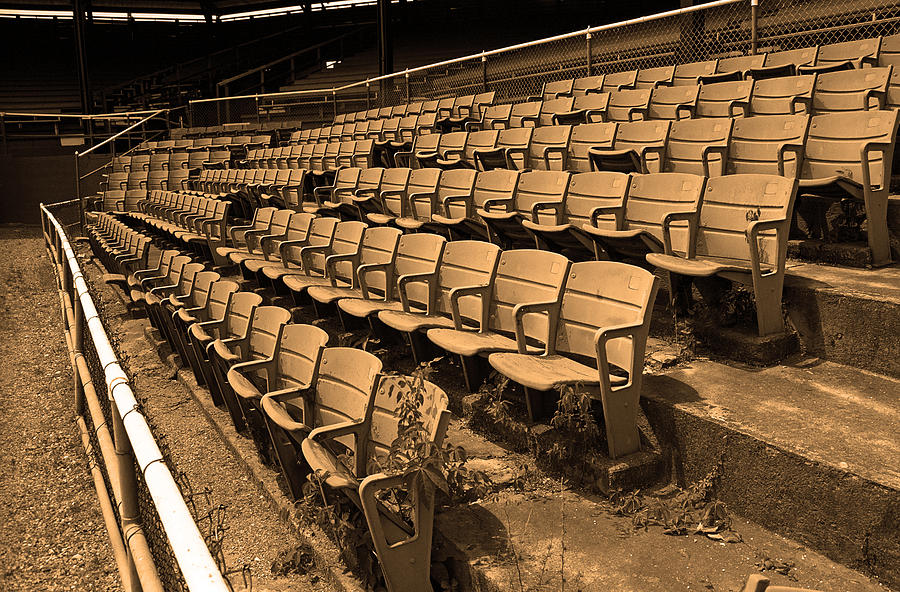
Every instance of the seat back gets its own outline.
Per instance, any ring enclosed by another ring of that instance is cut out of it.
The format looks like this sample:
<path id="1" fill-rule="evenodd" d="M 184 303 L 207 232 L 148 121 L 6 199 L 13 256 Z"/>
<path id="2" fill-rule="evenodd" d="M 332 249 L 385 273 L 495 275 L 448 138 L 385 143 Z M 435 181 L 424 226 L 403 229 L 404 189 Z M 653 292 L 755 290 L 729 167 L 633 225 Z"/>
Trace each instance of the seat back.
<path id="1" fill-rule="evenodd" d="M 592 224 L 592 214 L 596 208 L 622 206 L 629 186 L 629 175 L 625 173 L 605 171 L 579 173 L 572 175 L 568 188 L 565 200 L 565 214 L 562 222 L 566 222 L 576 227 Z M 599 216 L 597 226 L 612 229 L 616 228 L 615 218 L 611 214 Z"/>
<path id="2" fill-rule="evenodd" d="M 403 167 L 385 169 L 381 180 L 380 191 L 406 191 L 408 184 L 413 169 Z"/>
<path id="3" fill-rule="evenodd" d="M 382 179 L 385 173 L 386 169 L 379 167 L 361 169 L 356 187 L 357 190 L 373 189 L 378 190 L 381 186 Z"/>
<path id="4" fill-rule="evenodd" d="M 610 93 L 606 92 L 592 92 L 592 93 L 575 96 L 573 104 L 573 111 L 579 112 L 584 111 L 586 116 L 584 121 L 587 123 L 601 122 L 606 115 L 609 105 L 610 97 Z"/>
<path id="5" fill-rule="evenodd" d="M 218 320 L 223 319 L 232 299 L 232 295 L 238 292 L 240 287 L 236 282 L 229 280 L 220 280 L 214 282 L 210 288 L 208 297 L 205 302 L 201 320 Z"/>
<path id="6" fill-rule="evenodd" d="M 729 119 L 700 119 L 676 121 L 672 123 L 666 147 L 666 158 L 663 171 L 690 173 L 709 176 L 717 176 L 725 173 L 725 162 L 721 153 L 710 154 L 707 161 L 704 157 L 706 147 L 713 146 L 726 149 L 729 142 L 733 120 Z"/>
<path id="7" fill-rule="evenodd" d="M 437 285 L 434 304 L 427 312 L 433 314 L 451 315 L 451 306 L 450 293 L 454 288 L 488 285 L 496 271 L 501 250 L 499 246 L 488 242 L 472 240 L 459 240 L 446 243 L 438 272 Z M 480 321 L 482 307 L 480 298 L 476 296 L 464 296 L 458 299 L 459 314 L 467 325 L 476 324 Z"/>
<path id="8" fill-rule="evenodd" d="M 604 78 L 604 74 L 576 78 L 573 84 L 572 93 L 576 98 L 589 94 L 593 94 L 596 92 L 600 92 L 603 86 Z"/>
<path id="9" fill-rule="evenodd" d="M 538 121 L 538 126 L 548 126 L 553 125 L 555 115 L 572 111 L 574 98 L 569 95 L 564 97 L 556 98 L 542 101 Z M 568 82 L 571 83 L 570 79 Z"/>
<path id="10" fill-rule="evenodd" d="M 448 397 L 442 389 L 427 380 L 404 376 L 382 376 L 374 400 L 366 454 L 368 460 L 385 458 L 391 453 L 392 445 L 399 435 L 403 394 L 414 388 L 416 392 L 408 395 L 418 403 L 417 407 L 424 432 L 422 436 L 425 441 L 441 446 L 449 423 L 450 415 Z"/>
<path id="11" fill-rule="evenodd" d="M 410 211 L 418 220 L 430 220 L 432 214 L 441 212 L 441 205 L 444 199 L 451 196 L 464 196 L 471 195 L 474 191 L 476 180 L 479 174 L 474 169 L 455 169 L 444 171 L 441 175 L 437 191 L 437 199 L 432 202 L 430 210 L 425 212 L 423 203 L 410 203 Z"/>
<path id="12" fill-rule="evenodd" d="M 476 150 L 482 150 L 493 149 L 497 143 L 499 135 L 499 130 L 485 129 L 485 130 L 469 133 L 467 139 L 462 159 L 470 164 L 475 165 L 475 158 L 474 154 Z"/>
<path id="13" fill-rule="evenodd" d="M 542 101 L 532 101 L 513 105 L 509 119 L 509 127 L 514 128 L 519 128 L 527 126 L 533 126 L 533 123 L 524 121 L 525 118 L 539 118 L 542 105 Z"/>
<path id="14" fill-rule="evenodd" d="M 468 137 L 468 132 L 462 131 L 446 133 L 440 135 L 440 139 L 438 145 L 438 153 L 443 156 L 448 151 L 464 151 Z"/>
<path id="15" fill-rule="evenodd" d="M 402 117 L 393 117 L 383 122 L 380 134 L 380 139 L 387 141 L 397 140 Z"/>
<path id="16" fill-rule="evenodd" d="M 779 165 L 779 147 L 783 145 L 792 145 L 803 146 L 806 142 L 810 117 L 804 114 L 796 115 L 778 115 L 741 118 L 734 121 L 728 155 L 727 174 L 747 173 L 780 174 Z M 789 152 L 784 154 L 785 162 L 784 173 L 790 176 L 797 176 L 799 169 L 795 154 Z"/>
<path id="17" fill-rule="evenodd" d="M 874 109 L 882 108 L 890 79 L 892 69 L 888 67 L 878 67 L 822 73 L 817 76 L 813 98 L 813 112 L 816 114 Z"/>
<path id="18" fill-rule="evenodd" d="M 527 167 L 540 170 L 562 170 L 566 167 L 564 161 L 571 133 L 572 126 L 566 125 L 549 125 L 534 129 L 529 147 Z M 547 153 L 548 148 L 555 148 L 553 152 Z"/>
<path id="19" fill-rule="evenodd" d="M 581 361 L 592 360 L 596 368 L 596 336 L 599 330 L 613 327 L 638 325 L 644 327 L 642 341 L 646 341 L 652 310 L 656 278 L 652 272 L 630 264 L 612 261 L 589 261 L 571 264 L 562 298 L 554 343 L 548 344 L 549 350 L 571 355 Z M 612 340 L 606 345 L 607 361 L 620 369 L 631 369 L 635 348 L 643 353 L 645 343 L 634 343 L 632 339 L 621 338 Z"/>
<path id="20" fill-rule="evenodd" d="M 306 324 L 284 324 L 278 337 L 275 355 L 276 370 L 267 382 L 268 390 L 272 391 L 293 388 L 303 388 L 312 385 L 315 376 L 315 372 L 329 338 L 328 334 L 318 327 Z"/>
<path id="21" fill-rule="evenodd" d="M 506 128 L 511 118 L 513 105 L 509 104 L 502 104 L 500 105 L 490 105 L 485 108 L 482 120 L 482 125 L 483 129 L 499 129 Z"/>
<path id="22" fill-rule="evenodd" d="M 555 99 L 559 96 L 571 94 L 573 88 L 574 80 L 570 79 L 563 80 L 559 80 L 544 83 L 541 95 L 544 102 Z"/>
<path id="23" fill-rule="evenodd" d="M 200 263 L 189 263 L 184 266 L 176 288 L 173 293 L 179 296 L 190 296 L 192 290 L 197 278 L 198 274 L 204 271 L 204 265 Z"/>
<path id="24" fill-rule="evenodd" d="M 402 232 L 397 228 L 382 226 L 367 229 L 362 242 L 359 261 L 361 266 L 374 264 L 379 265 L 389 264 L 393 262 L 396 256 L 400 239 Z M 366 275 L 366 283 L 370 296 L 383 296 L 388 293 L 388 289 L 394 289 L 389 284 L 388 274 L 382 269 L 371 272 Z M 358 287 L 358 277 L 354 276 L 354 287 Z"/>
<path id="25" fill-rule="evenodd" d="M 705 177 L 686 173 L 655 173 L 653 174 L 633 174 L 626 201 L 624 227 L 629 230 L 642 229 L 663 243 L 662 227 L 664 218 L 670 213 L 693 212 L 698 210 L 706 181 Z M 675 222 L 671 232 L 673 250 L 678 253 L 687 253 L 689 246 L 688 228 L 686 222 Z"/>
<path id="26" fill-rule="evenodd" d="M 708 180 L 700 213 L 694 255 L 702 257 L 713 257 L 746 262 L 751 261 L 751 251 L 747 233 L 748 227 L 755 220 L 785 220 L 780 238 L 774 229 L 761 231 L 757 240 L 759 259 L 763 267 L 781 268 L 787 252 L 787 231 L 797 190 L 797 180 L 775 175 L 746 174 L 719 177 Z"/>
<path id="27" fill-rule="evenodd" d="M 799 113 L 808 113 L 811 103 L 816 80 L 816 75 L 799 75 L 797 76 L 779 77 L 759 80 L 755 83 L 750 103 L 750 109 L 751 115 L 789 115 Z"/>
<path id="28" fill-rule="evenodd" d="M 521 172 L 516 170 L 499 169 L 479 172 L 476 177 L 472 194 L 474 208 L 479 209 L 488 199 L 499 199 L 511 201 L 516 193 L 517 182 Z M 466 214 L 466 209 L 463 203 L 449 203 L 444 214 L 450 218 L 463 218 Z"/>
<path id="29" fill-rule="evenodd" d="M 242 348 L 241 355 L 245 361 L 266 359 L 273 357 L 282 325 L 291 322 L 291 314 L 289 310 L 276 306 L 258 306 L 251 317 L 250 328 L 245 344 Z"/>
<path id="30" fill-rule="evenodd" d="M 760 53 L 755 55 L 749 55 L 735 56 L 723 58 L 719 58 L 717 66 L 716 72 L 720 74 L 737 73 L 742 74 L 752 68 L 758 68 L 764 65 L 766 58 L 766 53 Z"/>
<path id="31" fill-rule="evenodd" d="M 183 255 L 179 255 L 172 259 L 168 273 L 165 278 L 158 283 L 158 285 L 177 285 L 180 281 L 185 267 L 191 263 L 190 257 Z"/>
<path id="32" fill-rule="evenodd" d="M 635 150 L 639 152 L 644 148 L 649 146 L 658 147 L 665 147 L 671 127 L 671 121 L 634 121 L 636 122 L 620 123 L 617 127 L 616 134 L 613 146 L 614 150 Z M 656 166 L 662 166 L 659 161 Z"/>
<path id="33" fill-rule="evenodd" d="M 696 105 L 695 116 L 703 118 L 725 118 L 745 115 L 750 101 L 754 85 L 754 80 L 744 80 L 740 81 L 723 82 L 701 85 Z"/>
<path id="34" fill-rule="evenodd" d="M 284 235 L 289 227 L 291 219 L 294 214 L 293 210 L 283 209 L 278 209 L 273 216 L 271 223 L 268 234 L 275 235 Z"/>
<path id="35" fill-rule="evenodd" d="M 840 112 L 812 116 L 800 178 L 813 179 L 837 175 L 851 179 L 866 187 L 865 167 L 873 190 L 888 189 L 894 146 L 896 141 L 899 111 L 864 111 Z M 867 167 L 862 160 L 862 148 L 869 143 L 882 143 L 888 147 L 881 151 L 869 152 Z"/>
<path id="36" fill-rule="evenodd" d="M 331 244 L 339 221 L 337 218 L 327 217 L 318 217 L 313 219 L 304 243 L 299 246 L 290 245 L 283 250 L 282 260 L 286 264 L 290 262 L 301 264 L 300 249 L 306 246 L 327 246 Z M 313 253 L 311 259 L 312 265 L 318 265 L 320 269 L 323 264 L 324 254 L 320 253 Z"/>
<path id="37" fill-rule="evenodd" d="M 495 99 L 496 93 L 495 91 L 491 91 L 487 92 L 481 93 L 475 95 L 472 103 L 472 107 L 468 118 L 477 121 L 481 121 L 482 117 L 493 104 Z"/>
<path id="38" fill-rule="evenodd" d="M 382 363 L 376 356 L 360 349 L 344 347 L 332 347 L 323 349 L 315 378 L 315 398 L 312 411 L 314 425 L 321 426 L 361 420 L 366 420 L 370 417 L 372 401 L 382 368 Z M 338 441 L 350 445 L 352 450 L 353 440 L 349 438 L 337 438 Z"/>
<path id="39" fill-rule="evenodd" d="M 699 62 L 683 63 L 676 66 L 672 84 L 676 86 L 694 85 L 698 84 L 701 77 L 714 74 L 716 71 L 718 59 Z"/>
<path id="40" fill-rule="evenodd" d="M 824 66 L 838 64 L 849 61 L 855 61 L 865 58 L 869 58 L 873 60 L 877 58 L 881 44 L 881 37 L 849 41 L 819 46 L 818 54 L 815 65 Z"/>
<path id="41" fill-rule="evenodd" d="M 396 298 L 396 283 L 398 279 L 406 275 L 435 273 L 438 269 L 446 242 L 446 238 L 437 234 L 425 233 L 404 234 L 400 237 L 392 271 L 392 276 L 390 298 Z M 431 301 L 431 291 L 427 285 L 420 282 L 416 282 L 406 285 L 406 293 L 409 300 L 416 308 L 424 309 Z"/>
<path id="42" fill-rule="evenodd" d="M 555 171 L 533 170 L 524 172 L 518 178 L 515 196 L 515 209 L 527 219 L 532 219 L 532 209 L 535 203 L 542 202 L 562 202 L 565 197 L 571 177 L 571 173 L 564 171 Z M 555 223 L 555 217 L 548 213 L 542 212 L 535 221 L 550 224 Z"/>
<path id="43" fill-rule="evenodd" d="M 250 292 L 235 292 L 230 296 L 224 317 L 224 323 L 218 331 L 218 337 L 222 339 L 243 338 L 247 333 L 254 311 L 262 302 L 262 295 Z"/>
<path id="44" fill-rule="evenodd" d="M 352 157 L 352 166 L 365 168 L 373 166 L 373 158 L 374 140 L 370 138 L 356 141 Z"/>
<path id="45" fill-rule="evenodd" d="M 638 71 L 635 70 L 605 74 L 601 90 L 605 92 L 613 92 L 624 89 L 634 89 L 636 86 Z"/>
<path id="46" fill-rule="evenodd" d="M 497 144 L 497 148 L 517 148 L 528 149 L 531 142 L 534 129 L 530 128 L 512 128 L 501 130 L 498 135 Z M 517 169 L 526 168 L 526 162 L 524 157 L 516 153 L 513 157 L 513 162 Z"/>
<path id="47" fill-rule="evenodd" d="M 355 255 L 359 253 L 362 247 L 363 239 L 368 229 L 365 223 L 358 221 L 343 221 L 336 225 L 327 255 Z M 323 276 L 327 274 L 334 280 L 338 280 L 348 285 L 353 284 L 356 269 L 355 265 L 358 261 L 350 260 L 337 261 L 330 269 L 326 270 L 326 253 L 320 254 L 313 253 L 308 259 L 308 263 L 303 269 L 309 274 Z"/>
<path id="48" fill-rule="evenodd" d="M 335 177 L 333 187 L 335 189 L 344 188 L 355 189 L 358 185 L 362 169 L 355 167 L 347 167 L 338 170 Z"/>
<path id="49" fill-rule="evenodd" d="M 670 86 L 663 86 L 657 87 L 652 91 L 650 103 L 648 107 L 648 115 L 650 119 L 663 120 L 676 120 L 684 118 L 690 118 L 695 110 L 701 86 L 696 85 Z"/>
<path id="50" fill-rule="evenodd" d="M 513 310 L 517 304 L 559 301 L 571 261 L 561 254 L 531 249 L 514 249 L 501 252 L 489 305 L 489 328 L 494 331 L 510 335 L 515 334 L 516 324 Z M 524 316 L 525 337 L 536 338 L 546 342 L 549 325 L 549 315 L 541 314 L 532 314 Z"/>
<path id="51" fill-rule="evenodd" d="M 609 103 L 606 113 L 608 121 L 622 122 L 628 122 L 632 120 L 632 113 L 645 111 L 649 106 L 652 92 L 651 89 L 626 89 L 611 92 Z"/>
<path id="52" fill-rule="evenodd" d="M 653 89 L 663 84 L 671 84 L 673 80 L 675 71 L 675 66 L 659 66 L 661 67 L 643 68 L 638 71 L 635 86 L 638 89 Z"/>
<path id="53" fill-rule="evenodd" d="M 591 170 L 588 154 L 588 150 L 594 147 L 611 148 L 614 141 L 617 125 L 614 121 L 604 123 L 591 123 L 574 126 L 569 139 L 566 169 L 575 172 L 586 172 Z M 586 97 L 592 97 L 604 95 L 591 94 Z"/>
<path id="54" fill-rule="evenodd" d="M 189 292 L 188 305 L 192 307 L 205 307 L 208 301 L 212 285 L 220 279 L 220 274 L 212 271 L 203 271 L 201 268 L 194 276 Z"/>
<path id="55" fill-rule="evenodd" d="M 289 241 L 302 240 L 306 240 L 309 234 L 310 228 L 315 218 L 313 214 L 305 212 L 296 212 L 291 218 L 285 234 L 286 234 L 285 240 Z"/>
<path id="56" fill-rule="evenodd" d="M 793 66 L 810 65 L 816 63 L 819 50 L 819 46 L 813 46 L 811 47 L 799 48 L 790 50 L 766 53 L 765 67 L 793 65 Z"/>

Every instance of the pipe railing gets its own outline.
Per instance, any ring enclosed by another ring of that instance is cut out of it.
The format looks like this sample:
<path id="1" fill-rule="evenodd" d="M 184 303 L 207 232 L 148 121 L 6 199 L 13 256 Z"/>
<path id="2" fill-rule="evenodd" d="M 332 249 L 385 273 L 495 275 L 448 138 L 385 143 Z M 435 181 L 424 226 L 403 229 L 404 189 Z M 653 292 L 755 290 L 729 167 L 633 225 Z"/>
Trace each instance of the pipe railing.
<path id="1" fill-rule="evenodd" d="M 176 482 L 168 467 L 106 333 L 73 250 L 61 225 L 43 203 L 40 207 L 45 241 L 56 271 L 67 344 L 75 376 L 76 407 L 79 428 L 90 460 L 96 458 L 89 440 L 85 417 L 92 421 L 101 448 L 99 458 L 106 468 L 114 499 L 110 498 L 96 465 L 92 464 L 91 470 L 123 583 L 129 591 L 164 591 L 155 562 L 142 529 L 138 509 L 135 466 L 141 473 L 188 591 L 225 592 L 229 589 L 199 530 Z M 95 384 L 84 357 L 87 345 L 96 352 L 111 406 L 112 432 L 104 418 Z M 113 505 L 117 506 L 121 524 L 115 524 Z"/>

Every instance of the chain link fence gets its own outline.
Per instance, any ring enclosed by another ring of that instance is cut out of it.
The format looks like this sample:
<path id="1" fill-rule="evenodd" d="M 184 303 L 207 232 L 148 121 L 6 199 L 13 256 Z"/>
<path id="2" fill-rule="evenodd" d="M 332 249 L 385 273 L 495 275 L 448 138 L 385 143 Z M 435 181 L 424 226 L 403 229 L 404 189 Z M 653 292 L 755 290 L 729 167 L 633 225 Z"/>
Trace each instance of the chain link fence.
<path id="1" fill-rule="evenodd" d="M 99 468 L 105 492 L 98 487 L 98 495 L 108 498 L 115 530 L 109 536 L 124 548 L 142 589 L 171 591 L 224 590 L 232 588 L 227 579 L 218 579 L 228 571 L 221 548 L 225 516 L 224 507 L 212 504 L 208 490 L 195 491 L 186 475 L 178 470 L 163 437 L 150 435 L 154 449 L 146 447 L 148 441 L 135 440 L 125 422 L 125 417 L 137 412 L 149 434 L 159 434 L 151 419 L 143 415 L 143 398 L 136 392 L 130 409 L 117 408 L 113 391 L 129 383 L 119 378 L 110 379 L 110 372 L 125 377 L 125 370 L 119 367 L 115 337 L 96 341 L 97 331 L 109 335 L 102 326 L 104 313 L 101 300 L 90 299 L 90 308 L 83 303 L 82 294 L 97 293 L 90 279 L 81 273 L 67 237 L 69 231 L 79 225 L 78 199 L 42 207 L 42 222 L 47 245 L 59 282 L 66 336 L 76 373 L 76 391 L 81 409 L 76 409 L 79 422 L 83 422 L 90 444 L 86 449 L 91 470 Z M 172 531 L 172 516 L 179 513 L 177 508 L 159 506 L 157 500 L 167 496 L 159 480 L 160 464 L 185 506 L 183 526 L 194 524 L 206 547 L 190 546 L 190 556 L 176 542 L 187 533 Z M 186 577 L 183 565 L 190 565 L 192 578 Z M 132 573 L 121 573 L 124 583 L 131 579 Z"/>
<path id="2" fill-rule="evenodd" d="M 540 94 L 544 82 L 749 54 L 753 53 L 754 10 L 749 0 L 722 0 L 703 5 L 597 27 L 401 72 L 387 77 L 304 94 L 276 94 L 191 102 L 195 125 L 213 125 L 241 121 L 294 121 L 310 128 L 331 122 L 334 114 L 423 100 L 495 91 L 495 102 L 518 102 Z M 758 52 L 783 50 L 900 33 L 900 4 L 887 0 L 760 0 L 756 20 Z"/>

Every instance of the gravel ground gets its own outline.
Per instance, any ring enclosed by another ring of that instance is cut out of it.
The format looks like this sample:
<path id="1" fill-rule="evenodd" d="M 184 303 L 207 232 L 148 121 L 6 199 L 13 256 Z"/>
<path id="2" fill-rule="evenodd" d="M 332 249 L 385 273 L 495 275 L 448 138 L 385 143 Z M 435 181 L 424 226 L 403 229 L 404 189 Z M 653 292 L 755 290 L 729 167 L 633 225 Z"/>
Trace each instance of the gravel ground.
<path id="1" fill-rule="evenodd" d="M 119 589 L 118 576 L 75 421 L 72 373 L 65 347 L 55 282 L 39 227 L 1 225 L 0 230 L 0 357 L 4 365 L 0 375 L 0 591 L 103 591 Z"/>

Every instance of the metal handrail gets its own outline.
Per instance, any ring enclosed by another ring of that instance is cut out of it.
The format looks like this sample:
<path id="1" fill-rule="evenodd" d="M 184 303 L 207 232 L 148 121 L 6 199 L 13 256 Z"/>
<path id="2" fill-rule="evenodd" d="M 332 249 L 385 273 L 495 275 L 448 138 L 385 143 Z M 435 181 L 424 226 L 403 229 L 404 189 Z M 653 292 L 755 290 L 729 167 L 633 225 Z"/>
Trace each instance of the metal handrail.
<path id="1" fill-rule="evenodd" d="M 608 24 L 590 27 L 580 30 L 494 49 L 404 70 L 335 87 L 295 91 L 241 95 L 226 97 L 191 100 L 189 104 L 242 99 L 254 99 L 271 97 L 316 94 L 332 94 L 348 89 L 402 76 L 407 77 L 413 73 L 475 60 L 484 60 L 488 57 L 584 35 L 588 35 L 612 29 L 649 22 L 664 18 L 681 15 L 728 5 L 744 3 L 749 0 L 718 0 L 711 2 L 630 19 Z"/>
<path id="2" fill-rule="evenodd" d="M 103 141 L 90 147 L 85 151 L 80 153 L 76 151 L 75 155 L 76 159 L 92 152 L 98 148 L 116 139 L 126 133 L 152 119 L 162 113 L 170 111 L 170 109 L 161 109 L 144 118 Z"/>
<path id="3" fill-rule="evenodd" d="M 57 118 L 97 119 L 129 119 L 133 116 L 137 116 L 155 113 L 159 111 L 147 110 L 135 111 L 115 113 L 95 114 L 73 114 L 51 113 L 12 112 L 0 111 L 0 116 L 42 117 Z M 181 107 L 165 109 L 166 110 L 173 110 Z"/>
<path id="4" fill-rule="evenodd" d="M 49 224 L 54 227 L 59 245 L 71 275 L 70 283 L 76 298 L 72 298 L 75 319 L 82 319 L 87 328 L 103 371 L 109 395 L 114 405 L 112 421 L 123 429 L 138 468 L 142 474 L 174 556 L 189 590 L 227 592 L 229 588 L 210 553 L 175 480 L 167 465 L 131 387 L 107 336 L 74 252 L 60 224 L 42 203 L 40 208 Z M 120 465 L 132 462 L 130 457 L 121 461 Z M 117 454 L 121 443 L 116 440 Z M 80 350 L 82 344 L 73 344 Z M 129 468 L 120 466 L 120 470 Z"/>

